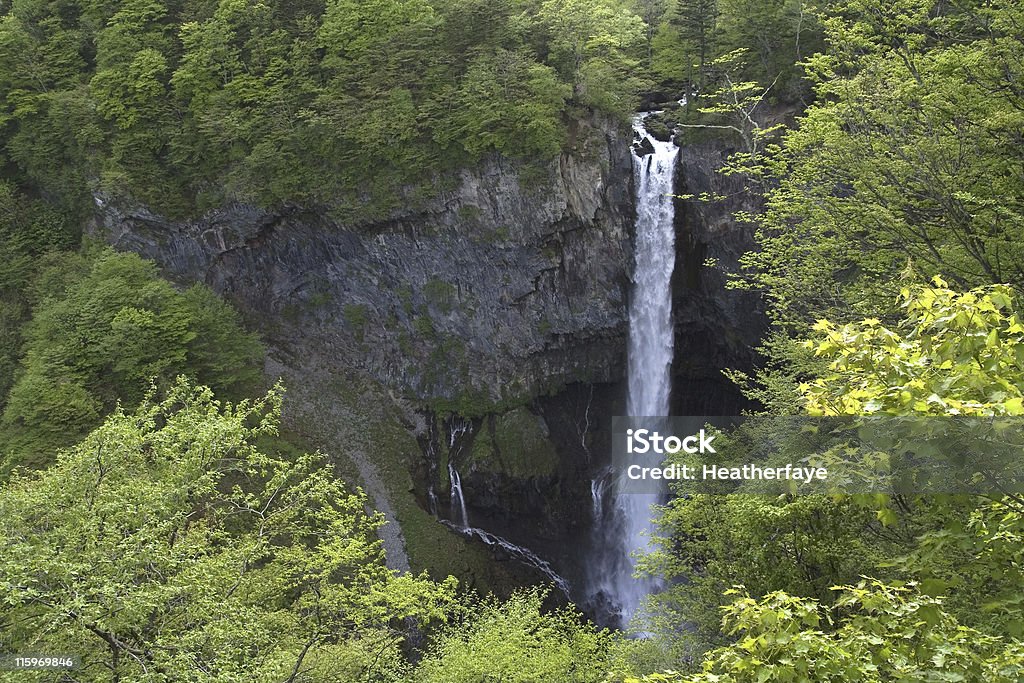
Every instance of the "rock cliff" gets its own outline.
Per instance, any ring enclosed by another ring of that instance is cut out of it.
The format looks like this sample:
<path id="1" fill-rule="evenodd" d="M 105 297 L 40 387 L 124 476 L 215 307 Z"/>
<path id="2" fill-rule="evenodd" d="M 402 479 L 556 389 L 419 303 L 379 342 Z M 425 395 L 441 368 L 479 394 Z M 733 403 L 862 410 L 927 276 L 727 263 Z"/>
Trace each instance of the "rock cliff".
<path id="1" fill-rule="evenodd" d="M 267 372 L 290 386 L 285 420 L 326 452 L 339 455 L 339 473 L 358 480 L 391 523 L 384 538 L 392 567 L 458 574 L 471 585 L 501 591 L 522 581 L 546 579 L 514 568 L 500 547 L 467 541 L 435 522 L 456 517 L 448 465 L 459 472 L 469 521 L 539 554 L 575 586 L 586 575 L 587 546 L 605 542 L 591 532 L 591 480 L 600 475 L 609 452 L 611 416 L 623 412 L 629 282 L 632 269 L 633 179 L 629 130 L 603 121 L 576 125 L 570 151 L 541 169 L 495 157 L 444 181 L 446 190 L 378 223 L 350 225 L 313 210 L 287 207 L 271 211 L 235 204 L 188 222 L 171 221 L 109 197 L 98 196 L 94 232 L 116 246 L 156 260 L 173 279 L 204 282 L 239 306 L 259 328 L 272 348 Z M 676 193 L 730 195 L 726 202 L 680 201 L 677 210 L 677 265 L 675 283 L 676 356 L 673 407 L 677 414 L 730 414 L 744 405 L 720 369 L 750 366 L 764 323 L 757 296 L 725 290 L 722 270 L 703 265 L 712 256 L 726 269 L 752 244 L 751 230 L 733 221 L 731 211 L 756 208 L 757 198 L 738 194 L 740 186 L 716 173 L 730 150 L 714 139 L 681 147 Z"/>
<path id="2" fill-rule="evenodd" d="M 741 254 L 756 248 L 753 225 L 738 222 L 733 215 L 738 212 L 757 213 L 762 206 L 763 197 L 750 191 L 743 178 L 718 173 L 729 156 L 737 151 L 727 140 L 711 138 L 685 142 L 681 147 L 676 175 L 676 194 L 692 198 L 678 202 L 676 212 L 676 267 L 673 281 L 675 334 L 673 413 L 681 415 L 731 415 L 751 407 L 738 390 L 722 373 L 723 369 L 748 371 L 760 361 L 757 348 L 767 328 L 764 304 L 759 293 L 726 288 L 728 274 L 738 272 Z"/>
<path id="3" fill-rule="evenodd" d="M 97 197 L 96 231 L 117 248 L 134 251 L 158 262 L 173 279 L 205 282 L 256 320 L 272 345 L 361 368 L 394 391 L 441 409 L 480 414 L 494 404 L 515 403 L 579 380 L 613 381 L 621 377 L 631 252 L 632 178 L 627 132 L 615 124 L 594 122 L 575 125 L 571 152 L 541 169 L 495 157 L 446 181 L 452 188 L 408 211 L 370 225 L 342 225 L 317 212 L 291 207 L 270 211 L 236 204 L 189 222 L 173 222 L 107 197 Z"/>

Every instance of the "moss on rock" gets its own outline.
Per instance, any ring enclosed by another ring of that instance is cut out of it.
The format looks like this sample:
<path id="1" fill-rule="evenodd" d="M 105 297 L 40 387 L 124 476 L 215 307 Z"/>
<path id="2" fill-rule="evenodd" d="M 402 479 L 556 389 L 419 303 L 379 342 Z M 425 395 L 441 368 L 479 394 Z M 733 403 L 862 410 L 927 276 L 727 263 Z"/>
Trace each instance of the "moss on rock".
<path id="1" fill-rule="evenodd" d="M 488 417 L 475 440 L 472 455 L 474 466 L 480 469 L 504 474 L 516 478 L 524 478 L 553 475 L 558 465 L 558 456 L 553 445 L 549 439 L 546 426 L 541 418 L 523 407 L 521 407 L 501 415 Z"/>

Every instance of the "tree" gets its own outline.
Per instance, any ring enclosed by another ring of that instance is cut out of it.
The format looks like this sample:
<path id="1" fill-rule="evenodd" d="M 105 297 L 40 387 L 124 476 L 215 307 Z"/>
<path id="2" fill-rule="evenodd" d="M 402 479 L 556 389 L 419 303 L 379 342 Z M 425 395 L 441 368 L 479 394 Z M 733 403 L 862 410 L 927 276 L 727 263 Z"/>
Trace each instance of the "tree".
<path id="1" fill-rule="evenodd" d="M 139 200 L 146 201 L 156 197 L 177 197 L 180 180 L 166 171 L 165 149 L 174 128 L 168 89 L 174 58 L 174 43 L 168 38 L 172 24 L 165 6 L 155 0 L 128 0 L 116 11 L 96 37 L 97 69 L 88 84 L 99 114 L 119 131 L 112 138 L 111 151 L 105 171 L 105 185 L 125 193 L 131 189 Z"/>
<path id="2" fill-rule="evenodd" d="M 1018 282 L 1024 263 L 1019 240 L 1024 217 L 1018 132 L 1024 125 L 1024 104 L 1013 66 L 1024 54 L 1017 30 L 1024 18 L 1018 2 L 942 4 L 921 0 L 894 5 L 877 0 L 831 5 L 824 19 L 829 52 L 808 60 L 817 98 L 766 168 L 779 185 L 769 193 L 759 235 L 762 251 L 747 256 L 745 264 L 752 279 L 768 293 L 780 323 L 805 329 L 818 317 L 844 321 L 890 311 L 892 299 L 888 281 L 905 269 L 910 258 L 912 268 L 928 277 L 937 274 L 961 289 L 987 284 Z"/>
<path id="3" fill-rule="evenodd" d="M 608 631 L 598 631 L 591 625 L 581 622 L 578 614 L 569 610 L 548 613 L 542 608 L 543 594 L 534 590 L 515 594 L 504 604 L 490 601 L 473 605 L 465 622 L 452 625 L 440 638 L 430 654 L 421 662 L 414 680 L 418 683 L 474 683 L 491 680 L 513 683 L 597 683 L 603 681 L 609 664 L 608 655 L 612 639 Z"/>
<path id="4" fill-rule="evenodd" d="M 444 617 L 452 596 L 453 583 L 435 584 L 422 577 L 400 576 L 384 567 L 381 545 L 373 533 L 383 518 L 366 512 L 365 496 L 346 492 L 323 455 L 305 455 L 289 461 L 255 449 L 254 438 L 275 433 L 281 405 L 280 388 L 258 400 L 222 405 L 208 389 L 178 381 L 161 401 L 151 396 L 134 412 L 116 411 L 81 443 L 59 455 L 54 466 L 37 474 L 19 473 L 0 490 L 0 530 L 6 541 L 1 560 L 3 651 L 73 653 L 82 656 L 75 681 L 310 681 L 397 680 L 404 667 L 399 649 L 414 619 L 423 624 Z M 53 673 L 21 674 L 19 680 L 46 680 Z"/>
<path id="5" fill-rule="evenodd" d="M 88 173 L 85 162 L 90 149 L 102 141 L 102 132 L 96 121 L 84 83 L 87 70 L 86 56 L 91 54 L 90 37 L 73 19 L 79 9 L 76 5 L 38 0 L 11 4 L 0 17 L 0 137 L 3 147 L 2 161 L 6 164 L 16 164 L 18 182 L 29 178 L 47 195 L 53 197 L 62 208 L 80 209 L 86 199 Z"/>
<path id="6" fill-rule="evenodd" d="M 261 347 L 255 336 L 242 330 L 237 314 L 200 286 L 182 294 L 157 276 L 155 265 L 134 255 L 119 254 L 107 249 L 91 256 L 66 254 L 37 276 L 34 297 L 38 302 L 24 331 L 24 353 L 19 374 L 12 388 L 0 424 L 7 441 L 4 455 L 8 464 L 33 462 L 38 464 L 51 457 L 54 447 L 69 445 L 95 427 L 100 418 L 121 402 L 130 407 L 137 405 L 152 382 L 164 386 L 180 374 L 190 375 L 235 397 L 254 387 L 260 376 Z"/>
<path id="7" fill-rule="evenodd" d="M 1018 3 L 935 3 L 925 0 L 894 4 L 871 0 L 826 5 L 820 19 L 826 33 L 827 52 L 806 60 L 817 98 L 778 145 L 769 145 L 751 172 L 767 189 L 767 208 L 757 219 L 759 249 L 744 256 L 735 284 L 764 291 L 776 328 L 763 350 L 769 361 L 751 385 L 753 394 L 774 405 L 792 405 L 803 377 L 819 371 L 816 361 L 794 347 L 793 337 L 807 334 L 816 320 L 826 318 L 841 324 L 873 316 L 883 321 L 897 320 L 891 281 L 906 272 L 924 280 L 938 274 L 960 291 L 984 284 L 1019 282 L 1024 259 L 1020 252 L 1024 205 L 1018 137 L 1024 108 L 1016 67 L 1024 54 L 1017 29 L 1024 19 Z"/>
<path id="8" fill-rule="evenodd" d="M 49 252 L 71 247 L 76 242 L 76 236 L 62 216 L 44 203 L 27 199 L 10 183 L 0 181 L 0 412 L 6 403 L 7 395 L 15 379 L 20 358 L 24 324 L 30 318 L 31 300 L 27 293 L 42 258 Z"/>
<path id="9" fill-rule="evenodd" d="M 806 0 L 718 0 L 719 12 L 719 29 L 718 40 L 724 52 L 744 48 L 753 57 L 743 77 L 759 82 L 763 87 L 777 83 L 778 94 L 788 94 L 791 98 L 800 87 L 800 63 L 821 49 L 820 32 L 815 13 Z"/>
<path id="10" fill-rule="evenodd" d="M 762 125 L 767 98 L 774 84 L 763 87 L 758 82 L 737 80 L 745 64 L 743 57 L 745 52 L 740 50 L 715 59 L 707 68 L 709 81 L 719 85 L 715 90 L 703 96 L 704 105 L 698 108 L 698 112 L 707 119 L 708 123 L 678 123 L 681 128 L 730 131 L 738 136 L 742 144 L 742 150 L 731 157 L 723 172 L 728 173 L 736 169 L 756 167 L 771 138 L 777 134 L 783 125 Z M 723 119 L 725 123 L 713 123 Z"/>
<path id="11" fill-rule="evenodd" d="M 704 93 L 708 66 L 715 55 L 714 48 L 715 32 L 719 13 L 717 0 L 677 0 L 675 13 L 671 17 L 669 21 L 676 29 L 691 57 L 686 79 L 694 86 L 700 94 Z"/>
<path id="12" fill-rule="evenodd" d="M 1024 415 L 1024 327 L 1017 308 L 1015 290 L 1000 284 L 963 293 L 954 292 L 936 275 L 933 286 L 904 287 L 901 295 L 904 318 L 896 329 L 890 329 L 875 318 L 839 326 L 822 319 L 814 325 L 815 337 L 803 344 L 831 364 L 828 373 L 801 386 L 809 414 L 822 415 L 889 413 L 896 414 L 965 415 Z"/>
<path id="13" fill-rule="evenodd" d="M 482 55 L 500 55 L 511 73 L 530 61 L 531 75 L 517 75 L 516 106 L 505 107 L 494 149 L 528 143 L 514 154 L 533 154 L 544 165 L 558 155 L 550 110 L 556 102 L 560 120 L 574 103 L 625 117 L 633 111 L 644 25 L 623 0 L 581 0 L 571 7 L 540 0 L 455 0 L 441 3 L 424 0 L 298 0 L 203 0 L 199 2 L 18 0 L 0 20 L 0 163 L 25 187 L 64 207 L 88 212 L 97 189 L 182 220 L 234 200 L 272 208 L 286 202 L 329 211 L 338 219 L 368 222 L 391 214 L 403 199 L 436 195 L 439 177 L 453 179 L 461 165 L 480 156 L 472 137 L 464 138 L 471 150 L 456 142 L 452 129 L 480 130 L 494 118 L 486 105 L 475 108 L 480 120 L 471 122 L 455 103 L 497 67 Z M 577 96 L 558 99 L 567 82 Z"/>
<path id="14" fill-rule="evenodd" d="M 730 495 L 701 494 L 675 497 L 659 515 L 658 551 L 645 560 L 645 568 L 670 580 L 670 588 L 652 601 L 654 631 L 674 640 L 683 657 L 710 645 L 719 645 L 730 635 L 716 630 L 715 614 L 730 584 L 742 584 L 757 597 L 779 590 L 828 605 L 835 599 L 829 587 L 868 575 L 889 581 L 919 580 L 921 594 L 944 597 L 944 609 L 961 623 L 986 633 L 1019 637 L 1024 633 L 1024 550 L 1024 505 L 1012 490 L 1005 496 L 995 484 L 990 495 L 903 495 L 882 491 L 869 495 L 762 496 L 726 490 Z M 959 293 L 952 291 L 938 278 L 932 286 L 907 286 L 901 296 L 904 319 L 891 329 L 874 318 L 841 326 L 821 320 L 805 346 L 827 364 L 801 387 L 805 410 L 812 415 L 867 415 L 992 416 L 1021 414 L 1024 379 L 1024 334 L 1014 290 L 1000 285 Z M 891 431 L 890 463 L 897 460 L 901 443 L 950 442 L 958 424 L 940 420 L 910 422 L 906 431 Z M 759 434 L 757 442 L 783 443 L 787 434 Z M 832 457 L 806 448 L 801 456 Z M 963 455 L 954 448 L 954 462 Z"/>
<path id="15" fill-rule="evenodd" d="M 559 154 L 565 137 L 565 130 L 560 115 L 566 99 L 570 96 L 570 89 L 559 81 L 553 69 L 537 63 L 524 53 L 499 50 L 492 54 L 482 54 L 473 60 L 451 102 L 454 109 L 451 125 L 434 135 L 443 144 L 458 144 L 475 159 L 489 152 L 498 152 L 507 156 L 528 159 L 547 159 Z"/>
<path id="16" fill-rule="evenodd" d="M 670 672 L 643 677 L 643 683 L 777 683 L 797 681 L 860 683 L 936 680 L 1014 682 L 1024 675 L 1024 646 L 1018 641 L 1008 641 L 967 628 L 943 611 L 941 600 L 917 594 L 912 587 L 893 587 L 874 580 L 862 580 L 859 584 L 834 587 L 839 596 L 832 608 L 823 608 L 815 601 L 776 592 L 757 600 L 743 593 L 742 588 L 729 590 L 735 600 L 723 609 L 723 628 L 736 637 L 737 642 L 707 654 L 699 673 L 689 675 Z M 634 678 L 626 678 L 627 683 L 642 683 Z"/>
<path id="17" fill-rule="evenodd" d="M 638 84 L 629 77 L 637 62 L 635 52 L 643 42 L 644 22 L 633 13 L 599 0 L 548 0 L 540 6 L 537 18 L 549 35 L 550 59 L 566 80 L 573 83 L 575 99 L 582 103 L 624 115 L 631 111 L 631 102 Z"/>
<path id="18" fill-rule="evenodd" d="M 650 597 L 646 609 L 651 632 L 680 661 L 692 661 L 708 649 L 731 642 L 731 634 L 721 629 L 721 608 L 733 601 L 727 592 L 733 585 L 742 583 L 752 595 L 760 596 L 781 590 L 829 604 L 835 599 L 831 586 L 855 580 L 863 573 L 879 574 L 878 564 L 906 550 L 898 529 L 886 530 L 877 521 L 873 510 L 853 500 L 835 501 L 824 495 L 770 496 L 727 490 L 717 493 L 678 495 L 659 513 L 656 551 L 643 559 L 640 569 L 665 579 L 668 588 Z"/>
<path id="19" fill-rule="evenodd" d="M 634 12 L 644 21 L 645 27 L 646 57 L 646 67 L 651 68 L 653 64 L 654 40 L 658 30 L 669 9 L 670 0 L 634 0 Z"/>
<path id="20" fill-rule="evenodd" d="M 823 319 L 816 324 L 816 337 L 804 343 L 831 363 L 826 374 L 800 387 L 812 414 L 879 414 L 965 416 L 1018 416 L 1024 414 L 1024 333 L 1016 291 L 1002 284 L 957 294 L 936 276 L 933 287 L 908 287 L 901 293 L 906 318 L 893 330 L 873 318 L 839 327 Z M 1001 496 L 1001 482 L 995 481 L 991 496 L 919 496 L 919 509 L 910 509 L 914 501 L 902 501 L 902 508 L 927 522 L 912 548 L 891 564 L 918 578 L 932 593 L 945 595 L 961 620 L 1016 637 L 1024 636 L 1024 545 L 1024 501 L 1012 490 Z M 943 421 L 929 421 L 915 429 L 914 441 L 948 440 L 949 426 Z M 873 501 L 879 520 L 895 520 L 898 515 L 892 500 L 884 496 Z"/>

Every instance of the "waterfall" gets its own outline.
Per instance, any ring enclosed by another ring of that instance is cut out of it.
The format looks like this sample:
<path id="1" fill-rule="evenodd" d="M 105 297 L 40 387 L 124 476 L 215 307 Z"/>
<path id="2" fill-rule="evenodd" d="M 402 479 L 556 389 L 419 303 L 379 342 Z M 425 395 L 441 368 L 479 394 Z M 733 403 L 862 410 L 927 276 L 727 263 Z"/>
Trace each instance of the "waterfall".
<path id="1" fill-rule="evenodd" d="M 634 156 L 637 198 L 637 217 L 635 233 L 635 268 L 630 306 L 630 324 L 628 358 L 628 413 L 632 416 L 667 416 L 669 409 L 670 371 L 673 354 L 672 304 L 671 283 L 675 260 L 673 181 L 677 147 L 671 142 L 662 142 L 647 136 L 639 116 L 633 125 L 638 134 L 647 138 L 654 150 L 650 155 Z"/>
<path id="2" fill-rule="evenodd" d="M 500 548 L 503 552 L 524 564 L 533 568 L 541 573 L 561 592 L 568 598 L 570 597 L 570 586 L 567 580 L 555 572 L 549 563 L 527 548 L 517 545 L 506 539 L 481 529 L 467 526 L 455 529 L 467 538 L 481 541 L 489 546 Z M 455 528 L 455 525 L 449 523 L 449 528 Z"/>
<path id="3" fill-rule="evenodd" d="M 673 337 L 671 281 L 675 260 L 673 178 L 678 148 L 671 142 L 661 142 L 646 134 L 641 115 L 634 119 L 634 132 L 641 143 L 634 148 L 634 163 L 637 215 L 635 229 L 635 266 L 630 304 L 630 326 L 628 352 L 628 415 L 636 417 L 659 417 L 669 415 L 670 371 L 673 354 Z M 659 493 L 625 493 L 616 485 L 613 510 L 601 510 L 602 519 L 595 519 L 601 543 L 598 565 L 601 572 L 596 599 L 607 603 L 607 609 L 617 614 L 620 625 L 625 626 L 634 615 L 644 597 L 657 587 L 654 580 L 634 578 L 635 561 L 634 554 L 648 550 L 649 535 L 653 528 L 651 506 L 662 501 Z M 600 510 L 595 489 L 595 513 Z"/>
<path id="4" fill-rule="evenodd" d="M 613 472 L 611 468 L 605 468 L 591 482 L 592 518 L 596 527 L 600 527 L 604 518 L 605 502 L 606 496 L 612 476 Z"/>
<path id="5" fill-rule="evenodd" d="M 600 524 L 603 517 L 604 480 L 600 478 L 592 480 L 591 485 L 592 511 L 592 517 L 596 524 Z"/>
<path id="6" fill-rule="evenodd" d="M 461 417 L 453 416 L 448 422 L 449 439 L 448 448 L 448 469 L 450 484 L 450 501 L 453 520 L 464 529 L 468 529 L 470 525 L 466 504 L 460 476 L 455 464 L 456 459 L 461 456 L 465 445 L 462 439 L 467 434 L 471 434 L 473 426 L 472 421 Z"/>
<path id="7" fill-rule="evenodd" d="M 451 499 L 451 505 L 453 516 L 458 513 L 457 519 L 452 520 L 464 529 L 469 528 L 469 519 L 462 488 L 460 476 L 452 463 L 449 460 L 448 469 L 450 481 Z"/>

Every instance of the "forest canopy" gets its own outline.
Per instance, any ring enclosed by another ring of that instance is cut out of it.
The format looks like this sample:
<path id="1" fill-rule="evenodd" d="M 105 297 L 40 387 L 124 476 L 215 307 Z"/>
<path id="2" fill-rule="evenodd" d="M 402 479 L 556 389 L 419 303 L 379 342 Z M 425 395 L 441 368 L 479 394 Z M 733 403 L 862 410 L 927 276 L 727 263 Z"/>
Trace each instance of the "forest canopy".
<path id="1" fill-rule="evenodd" d="M 641 50 L 644 23 L 623 3 L 594 0 L 536 2 L 531 0 L 334 0 L 293 3 L 274 0 L 224 0 L 217 2 L 19 0 L 3 9 L 0 24 L 0 136 L 4 141 L 2 163 L 39 192 L 80 209 L 94 190 L 131 198 L 164 213 L 180 215 L 238 200 L 270 205 L 285 202 L 353 208 L 356 198 L 367 196 L 382 206 L 399 200 L 401 187 L 427 182 L 439 170 L 454 168 L 495 152 L 541 164 L 557 155 L 567 138 L 567 115 L 573 107 L 593 108 L 620 118 L 632 111 L 638 80 L 634 73 Z"/>

